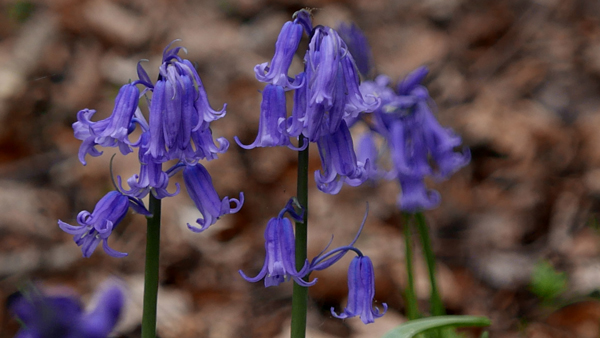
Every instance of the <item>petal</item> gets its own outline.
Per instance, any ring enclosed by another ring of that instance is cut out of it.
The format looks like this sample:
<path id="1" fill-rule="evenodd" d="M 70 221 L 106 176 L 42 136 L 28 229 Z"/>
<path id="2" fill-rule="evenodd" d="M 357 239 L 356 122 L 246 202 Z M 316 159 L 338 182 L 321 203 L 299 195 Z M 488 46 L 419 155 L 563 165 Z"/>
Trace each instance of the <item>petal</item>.
<path id="1" fill-rule="evenodd" d="M 116 258 L 121 258 L 127 256 L 129 255 L 126 253 L 119 252 L 113 249 L 108 246 L 107 239 L 103 239 L 103 250 L 109 255 Z"/>
<path id="2" fill-rule="evenodd" d="M 399 179 L 402 191 L 398 199 L 398 205 L 401 210 L 411 213 L 417 212 L 419 211 L 432 209 L 438 206 L 441 200 L 441 198 L 438 192 L 434 190 L 429 190 L 426 188 L 422 178 L 406 176 L 400 176 Z"/>
<path id="3" fill-rule="evenodd" d="M 364 34 L 355 24 L 349 24 L 342 23 L 336 29 L 341 38 L 343 39 L 356 63 L 357 68 L 364 77 L 367 77 L 374 68 L 373 56 L 370 47 Z"/>
<path id="4" fill-rule="evenodd" d="M 58 224 L 61 230 L 72 235 L 80 235 L 84 233 L 89 230 L 89 228 L 85 226 L 73 226 L 64 222 L 60 220 L 58 220 Z"/>
<path id="5" fill-rule="evenodd" d="M 397 93 L 400 95 L 405 95 L 409 94 L 412 89 L 420 84 L 427 75 L 428 71 L 427 67 L 422 66 L 418 68 L 406 76 L 403 80 L 398 83 L 397 88 Z"/>
<path id="6" fill-rule="evenodd" d="M 154 160 L 161 161 L 165 156 L 165 144 L 163 130 L 163 114 L 165 110 L 165 80 L 159 80 L 155 85 L 150 106 L 150 120 L 149 125 L 151 138 L 150 139 L 148 149 L 146 153 L 151 155 Z"/>
<path id="7" fill-rule="evenodd" d="M 101 240 L 101 239 L 93 235 L 88 235 L 82 239 L 79 245 L 81 246 L 82 253 L 83 257 L 89 258 L 99 244 Z"/>
<path id="8" fill-rule="evenodd" d="M 93 311 L 85 315 L 81 320 L 81 324 L 86 338 L 105 338 L 112 332 L 123 312 L 123 308 L 125 301 L 125 296 L 123 290 L 118 285 L 113 285 L 106 288 L 95 296 L 98 301 Z"/>
<path id="9" fill-rule="evenodd" d="M 266 276 L 267 270 L 267 265 L 263 263 L 263 267 L 262 267 L 260 272 L 254 277 L 248 277 L 244 274 L 242 270 L 239 270 L 240 275 L 247 281 L 250 282 L 257 282 L 261 280 Z"/>

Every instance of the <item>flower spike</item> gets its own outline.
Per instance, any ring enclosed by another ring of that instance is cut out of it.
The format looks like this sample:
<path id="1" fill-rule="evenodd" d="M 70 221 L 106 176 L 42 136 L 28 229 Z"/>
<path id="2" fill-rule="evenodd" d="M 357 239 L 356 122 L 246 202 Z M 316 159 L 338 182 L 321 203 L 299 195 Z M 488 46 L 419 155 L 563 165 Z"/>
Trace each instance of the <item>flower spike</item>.
<path id="1" fill-rule="evenodd" d="M 366 81 L 361 84 L 360 89 L 364 94 L 377 96 L 381 101 L 381 105 L 373 114 L 374 130 L 383 136 L 389 148 L 393 167 L 390 173 L 382 175 L 387 178 L 395 178 L 399 181 L 402 191 L 397 200 L 400 209 L 411 213 L 434 208 L 438 205 L 441 199 L 439 193 L 427 189 L 424 182 L 425 176 L 432 176 L 437 179 L 445 179 L 470 162 L 470 150 L 465 147 L 460 151 L 453 150 L 461 145 L 462 139 L 450 129 L 442 127 L 434 116 L 431 108 L 432 101 L 427 90 L 421 83 L 428 73 L 427 67 L 420 67 L 405 77 L 396 87 L 396 92 L 391 88 L 389 78 L 382 76 L 377 77 L 374 81 Z M 371 177 L 376 166 L 367 169 Z M 370 150 L 372 158 L 374 151 Z"/>

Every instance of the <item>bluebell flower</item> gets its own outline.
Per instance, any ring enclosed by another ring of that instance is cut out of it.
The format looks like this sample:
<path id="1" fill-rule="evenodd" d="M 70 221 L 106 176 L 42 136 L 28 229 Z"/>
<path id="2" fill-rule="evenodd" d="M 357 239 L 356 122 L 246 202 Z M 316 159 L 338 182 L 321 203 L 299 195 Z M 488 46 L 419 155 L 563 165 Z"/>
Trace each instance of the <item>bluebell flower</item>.
<path id="1" fill-rule="evenodd" d="M 303 29 L 302 25 L 294 22 L 288 21 L 283 26 L 278 37 L 275 48 L 275 53 L 270 63 L 263 63 L 258 65 L 254 68 L 257 80 L 279 86 L 287 90 L 291 89 L 295 89 L 302 85 L 302 82 L 298 82 L 288 76 L 288 71 L 302 36 Z"/>
<path id="2" fill-rule="evenodd" d="M 195 232 L 202 232 L 216 222 L 218 218 L 226 214 L 230 214 L 238 212 L 241 208 L 244 202 L 244 194 L 240 192 L 239 199 L 226 197 L 221 200 L 218 195 L 213 185 L 211 176 L 205 168 L 199 163 L 192 165 L 186 165 L 183 171 L 183 175 L 186 188 L 189 195 L 203 217 L 196 220 L 200 227 L 193 226 L 188 223 L 188 228 Z M 230 203 L 234 204 L 233 208 Z"/>
<path id="3" fill-rule="evenodd" d="M 131 206 L 135 211 L 144 215 L 149 215 L 149 213 L 145 208 L 140 200 L 133 197 L 127 196 L 118 191 L 111 191 L 104 196 L 96 205 L 92 213 L 88 211 L 82 211 L 78 214 L 77 219 L 79 226 L 74 226 L 59 220 L 58 223 L 60 228 L 64 231 L 74 236 L 74 241 L 82 250 L 83 257 L 90 257 L 98 245 L 102 242 L 104 251 L 111 256 L 116 257 L 123 257 L 128 254 L 119 252 L 109 247 L 107 241 L 112 232 L 126 215 Z"/>
<path id="4" fill-rule="evenodd" d="M 340 190 L 344 182 L 352 186 L 357 186 L 363 183 L 368 177 L 365 167 L 366 163 L 362 163 L 357 160 L 354 150 L 353 143 L 350 133 L 345 121 L 342 121 L 337 131 L 332 134 L 322 136 L 317 142 L 323 170 L 315 172 L 315 180 L 319 189 L 324 192 L 331 194 L 337 194 Z"/>
<path id="5" fill-rule="evenodd" d="M 309 104 L 316 104 L 322 103 L 331 105 L 338 78 L 338 71 L 341 59 L 347 51 L 343 49 L 343 42 L 337 33 L 329 27 L 323 26 L 317 26 L 313 31 L 313 35 L 309 44 L 309 48 L 305 58 L 307 73 L 311 75 L 307 80 L 310 92 L 309 97 Z"/>
<path id="6" fill-rule="evenodd" d="M 378 318 L 384 315 L 388 307 L 386 303 L 382 303 L 383 311 L 380 311 L 378 307 L 373 308 L 373 302 L 375 294 L 375 282 L 373 265 L 369 257 L 360 255 L 356 257 L 351 261 L 348 273 L 348 287 L 349 291 L 347 305 L 342 313 L 337 314 L 332 306 L 331 312 L 334 317 L 342 319 L 359 316 L 364 324 L 373 323 L 375 318 Z"/>
<path id="7" fill-rule="evenodd" d="M 424 177 L 431 176 L 438 179 L 445 179 L 470 162 L 470 152 L 466 146 L 461 152 L 454 150 L 462 144 L 462 139 L 449 128 L 443 128 L 436 119 L 431 110 L 432 101 L 427 90 L 421 83 L 428 73 L 427 68 L 421 67 L 411 73 L 398 83 L 395 92 L 390 86 L 390 79 L 384 76 L 379 76 L 373 81 L 366 81 L 362 83 L 360 88 L 363 93 L 377 95 L 381 101 L 381 105 L 373 114 L 374 128 L 387 142 L 393 166 L 388 178 L 392 177 L 397 178 L 403 190 L 398 198 L 399 209 L 409 212 L 416 212 L 433 208 L 439 204 L 440 198 L 438 192 L 425 188 Z"/>
<path id="8" fill-rule="evenodd" d="M 379 107 L 380 103 L 379 99 L 376 96 L 362 93 L 359 86 L 360 81 L 357 73 L 356 72 L 356 67 L 351 56 L 346 56 L 348 57 L 342 58 L 341 65 L 344 76 L 344 81 L 346 88 L 344 91 L 346 104 L 344 118 L 348 121 L 349 118 L 356 118 L 359 114 L 372 112 Z"/>
<path id="9" fill-rule="evenodd" d="M 78 227 L 59 220 L 58 224 L 62 230 L 74 236 L 74 240 L 81 249 L 84 257 L 89 257 L 102 241 L 105 252 L 114 257 L 121 257 L 126 255 L 110 248 L 107 241 L 113 230 L 126 215 L 130 207 L 140 214 L 150 216 L 141 199 L 151 193 L 153 197 L 160 199 L 178 194 L 181 187 L 176 183 L 175 193 L 168 193 L 169 178 L 183 169 L 187 191 L 203 216 L 197 220 L 200 228 L 187 224 L 194 232 L 201 232 L 213 224 L 221 215 L 238 212 L 243 203 L 243 192 L 239 200 L 226 197 L 221 201 L 214 188 L 209 174 L 199 161 L 216 159 L 218 155 L 228 150 L 229 142 L 223 137 L 213 138 L 210 123 L 225 116 L 225 104 L 221 110 L 211 109 L 202 81 L 190 61 L 183 59 L 177 54 L 185 48 L 181 47 L 171 48 L 172 42 L 163 51 L 158 80 L 154 84 L 140 63 L 136 66 L 139 79 L 122 87 L 117 95 L 113 114 L 108 118 L 95 122 L 91 120 L 96 111 L 88 109 L 81 110 L 73 127 L 76 138 L 82 141 L 78 155 L 80 161 L 84 164 L 86 155 L 99 156 L 103 153 L 95 146 L 116 147 L 125 155 L 137 148 L 141 171 L 127 179 L 128 189 L 124 189 L 121 177 L 117 176 L 118 184 L 113 181 L 116 191 L 110 192 L 99 201 L 93 212 L 83 211 L 77 216 Z M 149 108 L 149 123 L 138 106 L 140 96 L 146 97 Z M 141 135 L 137 141 L 130 141 L 128 137 L 138 126 L 141 130 Z M 172 166 L 163 171 L 163 164 L 170 161 Z M 302 35 L 302 26 L 296 25 L 296 30 Z M 281 121 L 276 123 L 285 124 L 285 110 Z M 141 93 L 137 85 L 145 87 Z"/>
<path id="10" fill-rule="evenodd" d="M 121 153 L 125 155 L 132 152 L 131 145 L 127 138 L 131 130 L 131 125 L 134 114 L 137 110 L 140 93 L 134 82 L 123 86 L 116 97 L 114 110 L 111 116 L 103 120 L 96 122 L 91 121 L 92 116 L 95 114 L 95 110 L 85 109 L 78 112 L 77 117 L 78 121 L 73 124 L 74 134 L 76 138 L 83 141 L 78 154 L 80 162 L 86 166 L 85 156 L 88 154 L 95 157 L 99 156 L 103 153 L 94 148 L 98 145 L 105 147 L 119 147 Z"/>
<path id="11" fill-rule="evenodd" d="M 328 193 L 337 193 L 345 182 L 355 186 L 361 184 L 367 178 L 362 175 L 364 163 L 357 162 L 351 140 L 347 135 L 348 123 L 354 123 L 362 113 L 374 111 L 381 102 L 376 96 L 369 93 L 365 94 L 360 90 L 360 80 L 353 57 L 346 44 L 334 29 L 324 26 L 313 27 L 310 11 L 303 9 L 293 14 L 293 20 L 284 24 L 276 43 L 276 52 L 270 63 L 263 63 L 256 66 L 255 71 L 257 79 L 268 84 L 263 93 L 258 134 L 254 142 L 249 145 L 242 144 L 236 136 L 236 142 L 245 149 L 257 147 L 286 146 L 294 150 L 305 150 L 309 142 L 303 143 L 302 147 L 294 147 L 289 139 L 304 136 L 311 142 L 318 142 L 323 162 L 323 171 L 316 174 L 319 189 Z M 304 71 L 292 77 L 287 73 L 302 36 L 303 29 L 310 39 L 304 58 Z M 294 100 L 291 116 L 287 115 L 285 91 L 294 90 Z M 341 155 L 334 154 L 337 151 L 343 151 Z"/>
<path id="12" fill-rule="evenodd" d="M 296 283 L 302 286 L 310 286 L 316 284 L 316 279 L 310 282 L 304 281 L 302 278 L 309 272 L 309 263 L 307 259 L 302 268 L 298 271 L 295 264 L 295 243 L 294 230 L 290 220 L 283 215 L 287 212 L 297 221 L 302 221 L 302 215 L 295 212 L 292 205 L 291 199 L 283 210 L 279 213 L 278 217 L 270 219 L 265 230 L 265 247 L 266 253 L 264 265 L 258 275 L 252 278 L 248 277 L 240 270 L 239 272 L 243 278 L 250 282 L 256 282 L 264 278 L 264 283 L 265 287 L 276 286 L 293 278 Z"/>
<path id="13" fill-rule="evenodd" d="M 125 297 L 120 287 L 116 286 L 110 286 L 101 291 L 97 296 L 98 302 L 91 312 L 85 313 L 80 302 L 75 296 L 59 295 L 46 295 L 35 289 L 28 290 L 10 302 L 10 312 L 23 323 L 23 327 L 14 338 L 106 338 L 113 330 L 122 314 Z"/>
<path id="14" fill-rule="evenodd" d="M 265 88 L 262 94 L 261 112 L 259 124 L 258 134 L 254 142 L 249 145 L 243 145 L 236 135 L 234 138 L 237 144 L 244 149 L 252 149 L 256 147 L 286 146 L 294 150 L 300 150 L 300 148 L 295 147 L 291 144 L 289 135 L 283 131 L 282 123 L 286 120 L 287 113 L 286 108 L 286 98 L 283 86 L 268 84 Z"/>
<path id="15" fill-rule="evenodd" d="M 423 177 L 398 174 L 398 179 L 401 189 L 401 193 L 398 197 L 397 203 L 403 211 L 411 213 L 419 212 L 419 211 L 432 209 L 438 206 L 441 201 L 441 197 L 439 193 L 432 189 L 427 189 L 424 182 Z"/>
<path id="16" fill-rule="evenodd" d="M 355 61 L 357 68 L 363 77 L 367 78 L 373 69 L 374 65 L 373 56 L 370 47 L 364 34 L 355 24 L 351 24 L 341 23 L 336 29 L 339 34 L 346 44 Z"/>
<path id="17" fill-rule="evenodd" d="M 312 142 L 316 142 L 322 136 L 336 132 L 342 120 L 356 116 L 362 112 L 370 112 L 377 108 L 379 101 L 372 95 L 363 95 L 359 88 L 359 79 L 354 61 L 345 44 L 336 31 L 328 27 L 318 26 L 313 30 L 313 35 L 309 44 L 309 48 L 305 56 L 305 70 L 303 75 L 305 85 L 297 90 L 298 94 L 294 98 L 294 109 L 288 125 L 293 126 L 289 132 L 291 136 L 298 136 L 300 132 Z M 301 122 L 302 128 L 298 127 Z"/>
<path id="18" fill-rule="evenodd" d="M 359 139 L 356 146 L 356 157 L 359 162 L 364 164 L 366 175 L 369 180 L 374 180 L 378 179 L 383 176 L 382 171 L 378 169 L 377 163 L 379 156 L 379 151 L 375 139 L 375 133 L 368 131 L 364 133 Z"/>
<path id="19" fill-rule="evenodd" d="M 192 133 L 199 130 L 207 129 L 209 123 L 225 115 L 225 106 L 219 111 L 213 110 L 208 103 L 207 96 L 199 76 L 191 63 L 187 60 L 182 59 L 178 54 L 182 47 L 176 47 L 170 50 L 171 43 L 163 51 L 163 62 L 159 69 L 159 78 L 152 88 L 152 99 L 150 105 L 150 120 L 149 124 L 150 138 L 148 152 L 156 162 L 164 162 L 171 159 L 187 160 L 186 154 L 198 152 L 195 148 L 202 147 L 204 144 L 195 144 Z M 195 157 L 191 162 L 199 160 Z"/>
<path id="20" fill-rule="evenodd" d="M 196 147 L 187 147 L 184 153 L 186 159 L 185 162 L 191 164 L 203 159 L 210 161 L 216 159 L 219 154 L 226 152 L 229 148 L 229 141 L 223 137 L 219 137 L 215 140 L 213 140 L 212 130 L 208 128 L 203 129 L 193 130 L 191 134 L 191 138 L 195 146 Z"/>
<path id="21" fill-rule="evenodd" d="M 180 189 L 179 184 L 176 182 L 176 191 L 173 193 L 168 193 L 167 189 L 169 182 L 169 175 L 162 170 L 162 163 L 152 161 L 151 156 L 147 153 L 150 136 L 148 132 L 143 132 L 137 145 L 139 148 L 138 156 L 140 163 L 140 173 L 134 175 L 127 180 L 130 190 L 127 190 L 122 187 L 121 177 L 117 176 L 119 187 L 124 194 L 140 199 L 145 197 L 151 191 L 155 197 L 159 199 L 166 197 L 171 197 L 178 194 Z"/>

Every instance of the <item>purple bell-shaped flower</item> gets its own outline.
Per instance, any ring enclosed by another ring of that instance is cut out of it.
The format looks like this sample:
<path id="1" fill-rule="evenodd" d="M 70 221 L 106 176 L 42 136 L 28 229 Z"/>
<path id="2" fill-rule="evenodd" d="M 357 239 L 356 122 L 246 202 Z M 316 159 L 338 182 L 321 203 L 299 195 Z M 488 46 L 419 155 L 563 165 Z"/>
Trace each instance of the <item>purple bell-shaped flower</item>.
<path id="1" fill-rule="evenodd" d="M 310 282 L 304 281 L 302 278 L 309 272 L 309 263 L 307 259 L 302 268 L 298 272 L 295 262 L 295 240 L 293 227 L 291 222 L 288 218 L 284 218 L 284 215 L 287 211 L 294 219 L 298 221 L 302 219 L 302 215 L 297 214 L 294 210 L 292 204 L 292 200 L 290 200 L 284 209 L 279 213 L 278 217 L 269 220 L 265 232 L 265 245 L 266 253 L 264 265 L 256 277 L 247 277 L 241 270 L 239 271 L 243 278 L 250 282 L 256 282 L 264 278 L 264 283 L 265 287 L 274 286 L 278 285 L 293 278 L 296 283 L 303 286 L 310 286 L 316 284 L 316 279 Z"/>
<path id="2" fill-rule="evenodd" d="M 383 312 L 377 308 L 373 308 L 373 302 L 375 294 L 375 286 L 374 271 L 372 262 L 368 256 L 356 256 L 351 263 L 348 272 L 348 287 L 349 291 L 347 305 L 342 313 L 337 314 L 332 306 L 331 312 L 334 317 L 342 319 L 359 316 L 364 324 L 373 323 L 375 318 L 378 318 L 384 315 L 388 307 L 386 303 L 383 303 Z"/>

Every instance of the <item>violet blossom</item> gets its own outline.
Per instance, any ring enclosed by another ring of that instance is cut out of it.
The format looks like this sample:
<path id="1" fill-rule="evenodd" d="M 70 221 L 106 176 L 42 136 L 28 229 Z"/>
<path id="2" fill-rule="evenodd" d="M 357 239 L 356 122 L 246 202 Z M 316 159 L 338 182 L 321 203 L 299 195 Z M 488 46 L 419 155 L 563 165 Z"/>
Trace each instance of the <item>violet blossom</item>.
<path id="1" fill-rule="evenodd" d="M 380 94 L 382 101 L 381 107 L 374 112 L 374 129 L 384 137 L 389 148 L 393 166 L 391 174 L 399 180 L 402 190 L 398 200 L 399 209 L 409 212 L 416 212 L 433 208 L 439 204 L 440 198 L 437 192 L 427 189 L 423 181 L 426 176 L 432 176 L 438 179 L 445 179 L 470 162 L 470 152 L 465 146 L 461 152 L 455 152 L 455 148 L 461 145 L 461 138 L 450 129 L 441 127 L 430 108 L 431 100 L 425 87 L 420 84 L 423 80 L 427 73 L 427 68 L 421 67 L 410 74 L 398 84 L 395 92 L 391 92 L 388 78 L 380 75 L 374 82 L 365 82 L 361 89 L 375 95 Z"/>
<path id="2" fill-rule="evenodd" d="M 199 163 L 192 165 L 186 165 L 183 171 L 184 182 L 190 197 L 202 215 L 197 221 L 200 227 L 193 226 L 188 223 L 188 228 L 195 232 L 201 232 L 207 229 L 211 225 L 215 223 L 220 217 L 224 215 L 238 212 L 241 208 L 244 202 L 244 194 L 241 192 L 238 199 L 224 197 L 221 201 L 214 187 L 209 172 Z M 233 202 L 233 207 L 230 206 Z"/>
<path id="3" fill-rule="evenodd" d="M 392 162 L 391 170 L 386 175 L 377 164 L 382 152 L 373 149 L 372 143 L 366 147 L 361 144 L 358 158 L 363 162 L 369 162 L 366 169 L 369 179 L 385 178 L 390 179 L 394 178 L 399 181 L 402 191 L 397 200 L 400 210 L 414 212 L 435 208 L 441 200 L 438 192 L 426 188 L 424 178 L 430 176 L 440 180 L 449 178 L 452 174 L 468 164 L 470 160 L 470 153 L 468 147 L 462 147 L 462 151 L 455 151 L 462 143 L 461 138 L 450 129 L 442 127 L 437 120 L 432 110 L 434 104 L 426 88 L 422 83 L 429 72 L 426 67 L 419 67 L 408 75 L 393 88 L 387 76 L 379 75 L 374 80 L 361 82 L 360 89 L 364 97 L 375 96 L 380 100 L 380 104 L 371 115 L 371 119 L 364 119 L 364 114 L 359 114 L 356 119 L 361 119 L 369 125 L 366 142 L 376 133 L 382 135 L 385 142 L 382 149 L 387 149 Z M 345 41 L 355 55 L 361 55 L 361 65 L 371 69 L 360 70 L 365 76 L 374 70 L 369 62 L 370 48 L 363 34 L 354 26 L 350 27 L 343 25 L 340 28 Z"/>
<path id="4" fill-rule="evenodd" d="M 126 215 L 131 206 L 137 212 L 147 216 L 150 214 L 143 205 L 142 201 L 133 197 L 124 195 L 118 191 L 111 191 L 104 196 L 96 205 L 92 213 L 85 210 L 80 212 L 77 217 L 78 226 L 74 226 L 59 220 L 58 225 L 64 231 L 74 236 L 74 241 L 82 250 L 83 257 L 90 257 L 98 245 L 102 242 L 104 251 L 109 255 L 115 257 L 123 257 L 128 254 L 119 252 L 109 247 L 107 241 L 112 232 Z"/>
<path id="5" fill-rule="evenodd" d="M 354 60 L 346 44 L 333 28 L 325 26 L 313 27 L 310 12 L 306 10 L 300 10 L 294 14 L 293 21 L 286 22 L 282 28 L 276 43 L 276 52 L 271 62 L 259 64 L 255 68 L 256 77 L 259 81 L 267 83 L 263 93 L 258 134 L 254 142 L 247 146 L 241 143 L 236 136 L 236 142 L 245 149 L 257 147 L 286 146 L 294 150 L 302 150 L 309 145 L 307 141 L 302 147 L 295 147 L 290 141 L 303 135 L 310 142 L 318 142 L 321 155 L 323 170 L 314 173 L 319 180 L 317 188 L 332 195 L 340 191 L 343 182 L 356 186 L 362 183 L 367 177 L 362 174 L 365 163 L 358 162 L 350 139 L 347 135 L 347 124 L 362 113 L 374 111 L 380 104 L 379 100 L 375 95 L 365 94 L 359 88 L 360 81 Z M 299 45 L 303 29 L 310 38 L 308 49 L 304 55 L 304 71 L 293 76 L 288 75 L 289 68 Z M 294 101 L 291 116 L 287 114 L 285 92 L 294 90 Z M 340 157 L 334 153 L 339 150 L 344 153 Z"/>
<path id="6" fill-rule="evenodd" d="M 106 338 L 113 330 L 121 316 L 125 300 L 124 294 L 120 287 L 115 285 L 105 287 L 96 295 L 98 300 L 95 308 L 88 312 L 84 312 L 82 305 L 78 298 L 70 295 L 46 295 L 42 291 L 31 288 L 18 295 L 9 305 L 10 312 L 24 325 L 14 338 Z"/>
<path id="7" fill-rule="evenodd" d="M 59 220 L 59 225 L 62 230 L 74 236 L 74 240 L 81 248 L 84 257 L 89 257 L 101 241 L 105 252 L 114 257 L 122 257 L 126 255 L 110 248 L 107 241 L 112 232 L 131 207 L 138 213 L 150 216 L 141 199 L 150 194 L 155 198 L 160 199 L 177 195 L 180 189 L 178 183 L 173 193 L 168 193 L 169 179 L 183 168 L 186 186 L 190 196 L 203 216 L 197 221 L 201 228 L 187 224 L 192 231 L 201 232 L 216 222 L 220 216 L 239 211 L 243 203 L 243 192 L 239 199 L 219 198 L 213 186 L 211 176 L 198 161 L 215 159 L 229 148 L 229 142 L 223 137 L 214 138 L 210 123 L 225 116 L 225 104 L 221 110 L 213 110 L 210 105 L 201 79 L 190 61 L 182 58 L 177 54 L 185 48 L 181 47 L 171 48 L 171 43 L 164 49 L 158 80 L 154 84 L 139 62 L 137 68 L 138 80 L 123 86 L 116 98 L 113 113 L 109 118 L 95 122 L 91 121 L 96 110 L 86 109 L 80 111 L 73 126 L 75 137 L 82 141 L 78 157 L 85 166 L 85 155 L 99 156 L 103 153 L 95 147 L 118 147 L 124 156 L 137 148 L 140 167 L 139 173 L 127 179 L 128 189 L 124 188 L 121 177 L 117 176 L 118 184 L 113 181 L 116 191 L 110 192 L 99 201 L 93 212 L 83 211 L 77 217 L 78 227 Z M 147 97 L 149 109 L 149 123 L 138 105 L 140 96 Z M 137 141 L 131 141 L 127 138 L 138 126 L 141 130 L 141 135 Z M 167 170 L 163 169 L 163 163 L 175 160 Z M 137 84 L 145 87 L 140 94 Z"/>
<path id="8" fill-rule="evenodd" d="M 309 263 L 307 259 L 302 268 L 298 271 L 296 267 L 295 258 L 295 240 L 293 226 L 289 219 L 284 217 L 286 212 L 290 214 L 295 221 L 302 221 L 302 215 L 295 212 L 293 208 L 293 201 L 291 198 L 279 214 L 278 217 L 270 219 L 265 230 L 265 247 L 266 253 L 264 265 L 259 273 L 254 277 L 248 277 L 240 270 L 239 272 L 243 278 L 250 282 L 256 282 L 264 278 L 264 283 L 265 287 L 276 286 L 293 278 L 296 283 L 303 286 L 310 286 L 316 284 L 316 279 L 310 282 L 304 281 L 303 277 L 307 275 L 309 270 Z"/>
<path id="9" fill-rule="evenodd" d="M 373 323 L 375 318 L 380 318 L 385 314 L 388 308 L 387 303 L 382 303 L 383 311 L 380 311 L 378 307 L 373 308 L 373 302 L 375 294 L 375 282 L 373 264 L 368 256 L 359 255 L 351 261 L 348 271 L 348 287 L 349 291 L 347 305 L 342 313 L 337 314 L 332 306 L 331 311 L 332 315 L 337 318 L 344 319 L 356 316 L 360 316 L 360 318 L 364 324 Z"/>
<path id="10" fill-rule="evenodd" d="M 131 130 L 131 123 L 134 114 L 138 107 L 139 93 L 135 82 L 122 86 L 115 100 L 115 106 L 112 115 L 106 119 L 95 122 L 91 122 L 91 117 L 95 114 L 96 110 L 85 109 L 78 112 L 77 117 L 78 121 L 73 124 L 74 133 L 76 138 L 83 141 L 79 151 L 79 159 L 82 164 L 86 166 L 85 156 L 88 154 L 95 157 L 99 156 L 103 153 L 99 151 L 94 147 L 98 145 L 105 147 L 119 147 L 121 153 L 125 155 L 133 151 L 127 138 Z"/>
<path id="11" fill-rule="evenodd" d="M 186 50 L 181 47 L 170 49 L 171 43 L 164 50 L 162 64 L 159 68 L 159 79 L 152 87 L 152 98 L 150 106 L 150 119 L 149 123 L 150 133 L 149 147 L 147 151 L 156 162 L 164 162 L 172 159 L 197 161 L 198 157 L 190 159 L 185 156 L 190 153 L 197 154 L 194 148 L 204 148 L 206 144 L 197 144 L 196 141 L 205 141 L 205 138 L 193 138 L 192 133 L 201 130 L 206 130 L 209 123 L 225 115 L 225 105 L 220 111 L 216 111 L 211 108 L 208 102 L 204 87 L 195 69 L 189 60 L 182 59 L 178 54 L 180 50 Z M 212 153 L 208 151 L 204 153 Z"/>

